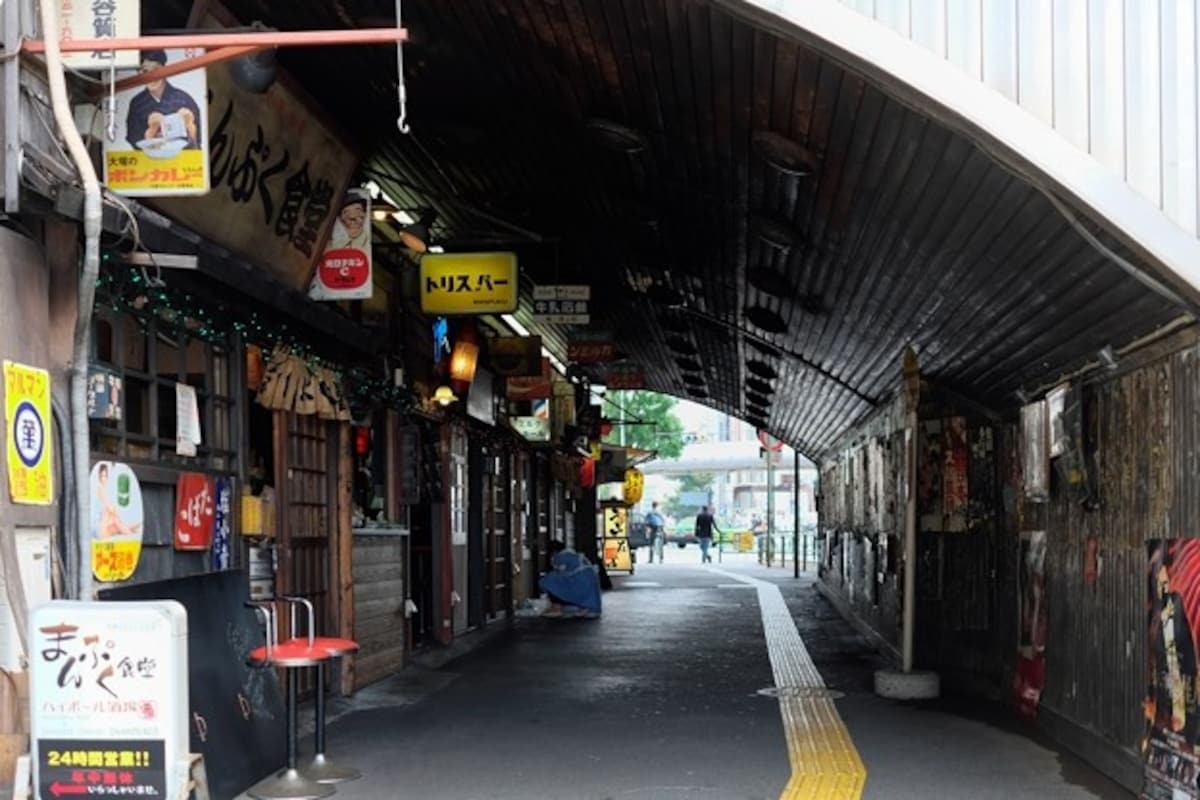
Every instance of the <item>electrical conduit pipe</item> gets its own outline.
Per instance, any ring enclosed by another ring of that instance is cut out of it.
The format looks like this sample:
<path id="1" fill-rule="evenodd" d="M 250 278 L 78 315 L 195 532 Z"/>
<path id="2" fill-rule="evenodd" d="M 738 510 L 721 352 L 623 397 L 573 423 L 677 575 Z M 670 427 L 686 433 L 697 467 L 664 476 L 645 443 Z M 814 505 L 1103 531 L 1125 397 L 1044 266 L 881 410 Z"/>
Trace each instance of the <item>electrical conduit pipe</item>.
<path id="1" fill-rule="evenodd" d="M 70 381 L 70 410 L 74 480 L 76 493 L 75 522 L 79 553 L 77 597 L 83 600 L 92 600 L 93 588 L 90 554 L 89 427 L 86 406 L 87 371 L 90 354 L 91 325 L 96 283 L 99 269 L 99 246 L 102 213 L 100 184 L 86 147 L 75 125 L 70 106 L 59 45 L 59 34 L 56 15 L 59 6 L 50 0 L 39 0 L 42 33 L 45 43 L 45 60 L 53 114 L 68 153 L 78 170 L 84 193 L 83 223 L 84 227 L 84 261 L 79 279 Z"/>

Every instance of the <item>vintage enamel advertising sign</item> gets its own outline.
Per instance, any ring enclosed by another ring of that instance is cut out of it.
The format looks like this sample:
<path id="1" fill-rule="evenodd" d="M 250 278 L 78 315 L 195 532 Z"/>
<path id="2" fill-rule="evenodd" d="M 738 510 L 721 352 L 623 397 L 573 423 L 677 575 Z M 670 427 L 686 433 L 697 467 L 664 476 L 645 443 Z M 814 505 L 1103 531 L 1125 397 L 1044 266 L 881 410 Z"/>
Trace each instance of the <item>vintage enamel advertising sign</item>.
<path id="1" fill-rule="evenodd" d="M 5 447 L 10 497 L 14 504 L 50 505 L 53 500 L 52 455 L 49 376 L 47 371 L 4 360 L 4 382 L 6 441 Z"/>

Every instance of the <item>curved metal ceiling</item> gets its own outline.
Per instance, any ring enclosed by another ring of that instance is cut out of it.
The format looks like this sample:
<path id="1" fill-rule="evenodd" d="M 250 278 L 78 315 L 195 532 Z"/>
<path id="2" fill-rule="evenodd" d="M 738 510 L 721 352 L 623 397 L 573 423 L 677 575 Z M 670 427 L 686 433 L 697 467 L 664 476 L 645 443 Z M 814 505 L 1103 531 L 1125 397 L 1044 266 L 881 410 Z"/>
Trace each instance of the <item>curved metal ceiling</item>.
<path id="1" fill-rule="evenodd" d="M 395 131 L 395 58 L 383 48 L 288 52 L 283 61 L 333 116 L 361 135 L 367 169 L 402 203 L 439 208 L 439 232 L 448 247 L 486 244 L 519 250 L 525 284 L 587 282 L 593 286 L 593 328 L 610 330 L 627 358 L 645 367 L 651 388 L 703 401 L 720 410 L 757 421 L 810 457 L 817 457 L 898 386 L 902 351 L 914 345 L 926 375 L 988 406 L 1012 405 L 1015 391 L 1053 380 L 1109 345 L 1118 348 L 1175 320 L 1182 311 L 1135 281 L 1085 241 L 1039 191 L 1005 169 L 966 137 L 785 33 L 765 29 L 713 3 L 696 0 L 490 0 L 430 0 L 405 4 L 412 39 L 406 49 L 412 137 Z M 240 16 L 292 29 L 375 23 L 393 6 L 382 0 L 238 0 L 231 4 Z M 1094 224 L 1093 234 L 1132 263 L 1139 258 Z M 569 330 L 546 326 L 539 331 L 561 352 Z"/>

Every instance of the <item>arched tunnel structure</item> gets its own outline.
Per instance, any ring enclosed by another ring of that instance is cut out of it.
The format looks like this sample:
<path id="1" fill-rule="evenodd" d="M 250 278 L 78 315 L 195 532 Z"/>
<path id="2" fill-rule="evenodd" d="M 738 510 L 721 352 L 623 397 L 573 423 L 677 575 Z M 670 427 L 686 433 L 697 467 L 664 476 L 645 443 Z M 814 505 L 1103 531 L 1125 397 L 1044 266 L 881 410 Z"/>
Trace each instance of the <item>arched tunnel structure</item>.
<path id="1" fill-rule="evenodd" d="M 595 544 L 595 497 L 565 491 L 577 473 L 494 427 L 502 392 L 467 411 L 436 407 L 450 335 L 419 307 L 418 258 L 405 234 L 420 225 L 439 252 L 512 252 L 520 266 L 517 308 L 471 331 L 475 356 L 491 334 L 533 333 L 566 375 L 592 384 L 633 385 L 708 405 L 781 439 L 818 466 L 820 592 L 883 654 L 940 672 L 944 686 L 1004 700 L 1127 788 L 1197 720 L 1195 649 L 1181 668 L 1175 638 L 1200 637 L 1200 571 L 1193 559 L 1200 522 L 1200 327 L 1200 80 L 1200 17 L 1190 3 L 855 0 L 408 0 L 401 62 L 391 47 L 280 48 L 278 86 L 256 99 L 209 71 L 212 190 L 202 215 L 196 197 L 109 203 L 93 358 L 130 387 L 126 416 L 92 419 L 90 456 L 134 462 L 153 513 L 170 518 L 178 471 L 191 467 L 253 486 L 278 478 L 276 499 L 249 501 L 301 533 L 280 535 L 279 588 L 307 596 L 342 633 L 379 598 L 354 600 L 352 554 L 361 543 L 371 581 L 414 553 L 404 608 L 387 612 L 437 645 L 513 611 L 515 582 L 533 592 L 549 529 Z M 12 230 L 40 244 L 58 277 L 33 287 L 48 310 L 32 324 L 0 291 L 0 336 L 14 349 L 35 322 L 56 333 L 13 358 L 59 363 L 54 392 L 66 394 L 65 307 L 48 299 L 76 277 L 75 228 L 82 202 L 34 91 L 6 79 L 8 101 L 35 105 L 39 113 L 6 127 L 8 210 L 17 196 L 39 223 Z M 328 235 L 334 191 L 368 183 L 376 195 L 374 262 L 381 295 L 325 305 L 309 301 L 315 237 L 298 244 L 302 205 Z M 278 30 L 389 28 L 401 4 L 374 0 L 224 0 L 223 12 L 184 0 L 157 0 L 142 10 L 146 30 L 259 21 Z M 546 313 L 538 287 L 591 287 L 584 320 Z M 306 376 L 283 408 L 247 398 L 283 364 Z M 200 570 L 165 536 L 147 544 L 157 579 Z M 787 606 L 750 580 L 763 605 L 763 631 L 794 646 Z M 357 675 L 378 678 L 402 658 L 381 628 Z M 410 551 L 363 527 L 370 514 L 413 520 Z M 322 392 L 342 367 L 360 390 L 317 422 Z M 113 265 L 163 266 L 129 248 L 194 257 L 191 271 L 115 272 Z M 191 402 L 204 436 L 200 451 L 174 427 Z M 833 705 L 819 677 L 796 694 Z M 512 488 L 537 468 L 547 491 Z M 383 398 L 392 404 L 353 416 L 349 405 Z M 64 560 L 86 577 L 86 556 L 64 549 Z M 815 675 L 810 658 L 775 669 Z M 386 436 L 397 451 L 376 457 L 371 447 Z M 1179 748 L 1195 768 L 1195 740 Z M 229 323 L 237 304 L 257 310 Z M 221 313 L 196 312 L 202 296 Z"/>

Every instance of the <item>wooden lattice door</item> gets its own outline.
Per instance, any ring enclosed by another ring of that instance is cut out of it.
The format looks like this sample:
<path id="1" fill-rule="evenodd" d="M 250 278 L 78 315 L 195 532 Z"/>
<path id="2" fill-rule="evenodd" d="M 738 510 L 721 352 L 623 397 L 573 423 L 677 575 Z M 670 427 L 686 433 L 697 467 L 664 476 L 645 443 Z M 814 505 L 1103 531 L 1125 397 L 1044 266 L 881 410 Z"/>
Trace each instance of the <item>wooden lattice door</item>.
<path id="1" fill-rule="evenodd" d="M 275 451 L 279 570 L 277 576 L 278 594 L 302 597 L 313 603 L 318 634 L 328 635 L 334 628 L 337 608 L 332 607 L 336 596 L 330 591 L 332 550 L 337 522 L 337 425 L 311 415 L 299 415 L 288 412 L 275 412 Z M 302 670 L 300 689 L 306 692 L 313 688 L 312 670 Z M 287 605 L 280 602 L 280 613 L 286 613 Z M 298 630 L 306 632 L 303 616 Z"/>
<path id="2" fill-rule="evenodd" d="M 498 456 L 490 456 L 490 469 L 485 481 L 485 511 L 484 524 L 486 571 L 486 611 L 489 621 L 505 615 L 510 611 L 512 565 L 511 556 L 509 493 L 509 456 L 505 452 Z"/>

